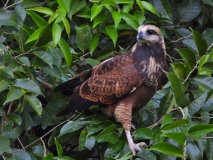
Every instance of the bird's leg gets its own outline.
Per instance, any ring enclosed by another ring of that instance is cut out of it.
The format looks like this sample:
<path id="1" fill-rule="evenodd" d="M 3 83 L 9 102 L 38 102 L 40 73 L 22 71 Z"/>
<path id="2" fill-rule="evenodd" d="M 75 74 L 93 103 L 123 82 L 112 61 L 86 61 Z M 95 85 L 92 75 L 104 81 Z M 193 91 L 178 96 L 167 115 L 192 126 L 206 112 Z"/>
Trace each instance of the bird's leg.
<path id="1" fill-rule="evenodd" d="M 129 147 L 131 151 L 134 156 L 136 155 L 136 151 L 140 151 L 141 149 L 140 147 L 147 145 L 143 142 L 136 144 L 134 143 L 130 132 L 131 128 L 132 112 L 132 105 L 131 105 L 127 103 L 119 103 L 118 105 L 117 103 L 114 114 L 116 118 L 122 125 L 125 130 L 126 135 L 128 142 Z"/>
<path id="2" fill-rule="evenodd" d="M 136 150 L 139 151 L 141 151 L 141 147 L 147 146 L 146 145 L 146 143 L 144 142 L 142 142 L 135 144 L 133 141 L 130 131 L 126 130 L 125 131 L 128 142 L 129 147 L 131 151 L 134 156 L 136 155 Z"/>

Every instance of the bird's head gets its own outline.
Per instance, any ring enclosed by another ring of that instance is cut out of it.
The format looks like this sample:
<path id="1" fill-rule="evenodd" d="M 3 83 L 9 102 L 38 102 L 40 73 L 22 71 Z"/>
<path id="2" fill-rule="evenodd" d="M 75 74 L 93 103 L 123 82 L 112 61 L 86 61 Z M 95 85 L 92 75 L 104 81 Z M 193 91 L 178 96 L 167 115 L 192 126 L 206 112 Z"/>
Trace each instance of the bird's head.
<path id="1" fill-rule="evenodd" d="M 142 25 L 138 28 L 137 41 L 139 44 L 140 45 L 145 44 L 152 45 L 158 43 L 164 43 L 164 42 L 161 31 L 156 26 L 150 25 Z"/>

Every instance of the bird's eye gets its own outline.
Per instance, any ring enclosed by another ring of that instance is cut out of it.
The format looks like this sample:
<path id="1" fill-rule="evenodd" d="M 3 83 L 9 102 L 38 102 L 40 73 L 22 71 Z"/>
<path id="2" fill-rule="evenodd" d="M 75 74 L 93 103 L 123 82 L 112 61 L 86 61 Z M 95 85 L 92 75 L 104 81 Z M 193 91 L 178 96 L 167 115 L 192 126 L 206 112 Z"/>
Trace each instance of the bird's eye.
<path id="1" fill-rule="evenodd" d="M 150 35 L 154 34 L 155 32 L 156 31 L 149 29 L 151 30 L 147 30 L 147 33 Z"/>

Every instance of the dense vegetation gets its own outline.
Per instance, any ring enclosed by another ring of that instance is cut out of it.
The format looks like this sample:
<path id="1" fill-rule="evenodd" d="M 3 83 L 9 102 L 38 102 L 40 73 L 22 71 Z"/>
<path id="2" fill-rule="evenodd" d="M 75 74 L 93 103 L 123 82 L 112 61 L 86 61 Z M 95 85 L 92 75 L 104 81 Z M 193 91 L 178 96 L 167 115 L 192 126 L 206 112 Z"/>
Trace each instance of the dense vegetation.
<path id="1" fill-rule="evenodd" d="M 129 159 L 146 160 L 165 159 L 169 160 L 182 159 L 200 160 L 204 159 L 213 160 L 213 126 L 212 122 L 213 106 L 213 27 L 213 0 L 151 0 L 147 1 L 133 0 L 50 0 L 46 1 L 26 0 L 1 1 L 0 18 L 0 147 L 1 159 L 31 160 L 40 159 L 46 160 L 53 159 L 74 159 L 78 160 L 91 159 L 106 159 L 111 160 L 116 159 L 125 160 Z M 59 117 L 55 115 L 67 105 L 67 99 L 60 94 L 53 92 L 55 86 L 65 81 L 84 70 L 89 68 L 114 55 L 124 53 L 132 47 L 136 40 L 137 26 L 148 23 L 158 26 L 164 34 L 170 67 L 170 71 L 167 75 L 170 82 L 162 90 L 158 91 L 151 101 L 139 113 L 134 114 L 133 121 L 134 129 L 132 129 L 135 141 L 145 141 L 148 145 L 134 157 L 130 153 L 122 126 L 113 119 L 106 117 L 98 106 L 93 106 L 90 110 L 76 114 L 71 113 L 65 117 Z"/>

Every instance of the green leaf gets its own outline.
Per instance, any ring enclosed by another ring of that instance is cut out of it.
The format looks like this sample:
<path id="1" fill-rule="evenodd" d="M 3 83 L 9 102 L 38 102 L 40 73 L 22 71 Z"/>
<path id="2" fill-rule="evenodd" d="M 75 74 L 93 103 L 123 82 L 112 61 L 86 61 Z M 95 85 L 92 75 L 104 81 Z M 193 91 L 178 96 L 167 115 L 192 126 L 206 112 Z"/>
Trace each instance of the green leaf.
<path id="1" fill-rule="evenodd" d="M 12 12 L 13 11 L 10 11 L 5 9 L 1 9 L 0 12 L 0 26 L 16 26 L 17 24 L 17 22 L 15 21 L 17 21 Z"/>
<path id="2" fill-rule="evenodd" d="M 117 31 L 114 27 L 110 26 L 106 26 L 105 29 L 106 34 L 112 39 L 114 46 L 115 47 L 118 37 L 118 35 Z"/>
<path id="3" fill-rule="evenodd" d="M 178 16 L 180 21 L 183 22 L 188 22 L 196 17 L 197 17 L 197 16 L 201 11 L 202 9 L 201 0 L 186 0 L 188 1 L 183 1 L 179 7 L 178 8 Z"/>
<path id="4" fill-rule="evenodd" d="M 92 28 L 94 28 L 99 24 L 102 22 L 104 22 L 106 19 L 106 17 L 101 14 L 97 16 L 96 16 L 93 21 L 93 25 Z"/>
<path id="5" fill-rule="evenodd" d="M 48 21 L 48 24 L 52 23 L 58 16 L 59 14 L 56 12 L 52 14 Z"/>
<path id="6" fill-rule="evenodd" d="M 171 20 L 172 16 L 172 9 L 170 4 L 168 0 L 160 0 L 158 1 L 154 0 L 149 1 L 154 5 L 155 9 L 159 12 L 157 13 L 160 13 L 161 17 L 166 18 L 170 20 L 172 22 Z"/>
<path id="7" fill-rule="evenodd" d="M 61 128 L 60 132 L 59 137 L 65 134 L 70 133 L 71 133 L 80 129 L 86 126 L 86 123 L 82 122 L 79 122 L 71 121 L 67 123 Z"/>
<path id="8" fill-rule="evenodd" d="M 94 3 L 91 9 L 91 16 L 90 20 L 92 21 L 102 10 L 103 6 L 99 6 L 98 4 Z"/>
<path id="9" fill-rule="evenodd" d="M 0 66 L 0 71 L 3 72 L 9 76 L 13 78 L 14 78 L 13 70 L 11 68 L 3 66 Z"/>
<path id="10" fill-rule="evenodd" d="M 142 11 L 136 10 L 135 10 L 133 14 L 136 19 L 140 25 L 142 25 L 146 19 L 144 13 Z"/>
<path id="11" fill-rule="evenodd" d="M 142 158 L 142 160 L 156 160 L 157 159 L 154 153 L 151 152 L 146 150 L 140 150 L 142 151 L 138 152 L 136 156 Z"/>
<path id="12" fill-rule="evenodd" d="M 66 12 L 69 12 L 70 10 L 71 2 L 73 1 L 69 0 L 57 0 L 57 2 L 61 8 L 67 9 L 66 10 Z"/>
<path id="13" fill-rule="evenodd" d="M 202 75 L 195 77 L 193 80 L 196 84 L 200 85 L 206 89 L 209 90 L 213 89 L 213 77 L 206 76 Z"/>
<path id="14" fill-rule="evenodd" d="M 172 133 L 163 133 L 162 136 L 168 137 L 179 143 L 180 145 L 184 146 L 185 144 L 186 139 L 186 135 L 182 132 L 177 132 L 179 133 L 175 132 L 170 132 Z"/>
<path id="15" fill-rule="evenodd" d="M 86 127 L 81 131 L 79 139 L 79 144 L 78 147 L 79 145 L 79 150 L 84 150 L 84 147 L 86 142 L 87 132 L 87 128 Z"/>
<path id="16" fill-rule="evenodd" d="M 113 124 L 109 126 L 103 130 L 100 134 L 95 137 L 96 139 L 99 143 L 104 142 L 108 142 L 112 144 L 114 144 L 119 140 L 118 135 L 114 133 L 114 130 L 118 127 L 114 124 Z"/>
<path id="17" fill-rule="evenodd" d="M 86 58 L 85 60 L 84 58 L 84 61 L 92 66 L 95 66 L 99 64 L 101 62 L 95 59 L 90 58 Z"/>
<path id="18" fill-rule="evenodd" d="M 57 139 L 54 137 L 55 142 L 57 151 L 58 157 L 61 157 L 63 153 L 63 148 Z"/>
<path id="19" fill-rule="evenodd" d="M 194 97 L 194 101 L 193 99 L 188 106 L 189 114 L 192 115 L 196 113 L 198 110 L 199 112 L 199 110 L 205 102 L 208 94 L 208 91 L 203 92 L 201 91 L 199 92 L 200 94 L 201 95 Z"/>
<path id="20" fill-rule="evenodd" d="M 47 26 L 49 24 L 45 21 L 47 20 L 45 20 L 37 14 L 32 11 L 28 11 L 30 10 L 26 11 L 27 14 L 31 16 L 34 21 L 37 25 L 38 27 L 39 25 L 39 29 L 40 28 L 44 26 Z"/>
<path id="21" fill-rule="evenodd" d="M 30 92 L 38 94 L 43 95 L 41 91 L 39 86 L 34 82 L 31 80 L 23 78 L 24 79 L 17 79 L 14 84 L 14 87 L 20 88 L 26 90 L 26 91 L 30 91 Z"/>
<path id="22" fill-rule="evenodd" d="M 8 131 L 3 132 L 1 135 L 6 137 L 9 138 L 18 138 L 20 136 L 21 132 L 22 131 L 18 128 L 13 128 L 15 129 L 12 129 Z"/>
<path id="23" fill-rule="evenodd" d="M 164 154 L 165 154 L 177 157 L 182 157 L 182 150 L 179 148 L 169 143 L 165 142 L 162 142 L 158 143 L 150 147 L 150 150 L 152 150 L 160 152 Z"/>
<path id="24" fill-rule="evenodd" d="M 145 1 L 141 1 L 143 8 L 149 11 L 158 16 L 158 14 L 156 10 L 152 5 L 153 4 L 149 4 L 151 3 Z"/>
<path id="25" fill-rule="evenodd" d="M 83 52 L 87 49 L 89 48 L 91 40 L 92 40 L 92 35 L 90 27 L 87 25 L 82 28 L 80 28 L 76 27 L 76 38 L 77 44 L 80 50 Z"/>
<path id="26" fill-rule="evenodd" d="M 38 11 L 36 12 L 47 14 L 45 15 L 50 15 L 51 16 L 54 12 L 50 9 L 46 7 L 36 7 L 28 9 L 29 10 Z"/>
<path id="27" fill-rule="evenodd" d="M 128 13 L 121 12 L 121 17 L 124 21 L 125 20 L 126 23 L 131 26 L 136 30 L 138 29 L 139 25 L 139 24 L 136 18 L 130 14 Z"/>
<path id="28" fill-rule="evenodd" d="M 72 56 L 69 46 L 65 40 L 61 37 L 61 38 L 58 44 L 61 51 L 62 52 L 67 64 L 68 68 L 70 67 L 72 60 Z"/>
<path id="29" fill-rule="evenodd" d="M 173 98 L 173 94 L 172 96 L 171 92 L 169 92 L 161 99 L 160 106 L 161 107 L 157 108 L 157 114 L 159 118 L 165 115 L 167 112 L 171 104 Z"/>
<path id="30" fill-rule="evenodd" d="M 42 26 L 44 27 L 41 27 L 34 31 L 32 35 L 29 37 L 25 43 L 26 44 L 35 40 L 38 40 L 43 31 L 46 29 L 46 26 Z"/>
<path id="31" fill-rule="evenodd" d="M 19 125 L 23 124 L 22 123 L 22 117 L 19 115 L 15 113 L 9 113 L 11 114 L 7 115 L 10 120 Z"/>
<path id="32" fill-rule="evenodd" d="M 34 54 L 38 57 L 45 62 L 52 68 L 53 59 L 51 55 L 47 52 L 43 51 L 33 51 L 33 55 Z"/>
<path id="33" fill-rule="evenodd" d="M 89 138 L 91 137 L 88 138 L 86 139 L 85 146 L 87 149 L 92 150 L 94 148 L 95 144 L 96 140 L 95 142 L 95 138 L 91 138 L 93 137 Z"/>
<path id="34" fill-rule="evenodd" d="M 69 38 L 70 34 L 70 23 L 68 21 L 66 17 L 61 16 L 61 18 L 63 22 L 66 32 Z"/>
<path id="35" fill-rule="evenodd" d="M 92 39 L 89 47 L 90 51 L 91 56 L 93 52 L 97 47 L 99 42 L 99 37 L 98 33 L 96 33 L 92 35 Z"/>
<path id="36" fill-rule="evenodd" d="M 39 116 L 41 116 L 42 108 L 41 102 L 39 100 L 36 96 L 37 95 L 31 94 L 27 94 L 29 93 L 25 94 L 24 95 L 24 96 L 26 99 L 34 109 L 36 111 Z"/>
<path id="37" fill-rule="evenodd" d="M 115 3 L 118 4 L 126 4 L 133 3 L 133 1 L 131 0 L 115 0 Z"/>
<path id="38" fill-rule="evenodd" d="M 140 128 L 136 130 L 133 134 L 133 137 L 134 135 L 137 140 L 146 139 L 153 139 L 154 137 L 154 136 L 151 130 L 147 128 Z"/>
<path id="39" fill-rule="evenodd" d="M 22 96 L 22 93 L 20 89 L 15 89 L 12 84 L 9 89 L 9 93 L 7 95 L 6 101 L 3 103 L 5 104 L 9 102 L 11 102 L 18 99 Z"/>
<path id="40" fill-rule="evenodd" d="M 167 76 L 171 84 L 172 89 L 174 93 L 175 98 L 178 105 L 182 105 L 181 104 L 183 100 L 183 94 L 184 96 L 183 88 L 182 84 L 180 80 L 177 76 L 172 73 L 166 73 Z"/>
<path id="41" fill-rule="evenodd" d="M 17 58 L 19 59 L 18 60 L 24 64 L 28 67 L 30 67 L 30 59 L 29 61 L 28 57 L 22 56 Z"/>
<path id="42" fill-rule="evenodd" d="M 32 153 L 37 156 L 40 157 L 42 157 L 43 159 L 44 153 L 45 151 L 44 146 L 33 146 L 32 149 Z"/>
<path id="43" fill-rule="evenodd" d="M 170 124 L 174 122 L 172 117 L 171 114 L 167 114 L 163 119 L 162 122 L 162 126 L 160 127 L 166 126 L 164 125 Z"/>
<path id="44" fill-rule="evenodd" d="M 52 33 L 54 46 L 55 46 L 59 43 L 61 36 L 62 29 L 61 28 L 59 24 L 55 23 L 53 23 L 53 24 L 52 28 L 53 26 Z"/>
<path id="45" fill-rule="evenodd" d="M 113 0 L 105 0 L 102 2 L 101 3 L 102 6 L 108 6 L 106 5 L 111 6 L 115 7 L 116 6 L 116 2 Z"/>
<path id="46" fill-rule="evenodd" d="M 142 12 L 144 13 L 144 9 L 142 4 L 141 1 L 142 0 L 136 0 L 137 3 Z M 141 23 L 140 22 L 140 24 L 141 24 Z"/>
<path id="47" fill-rule="evenodd" d="M 212 73 L 213 73 L 213 62 L 205 62 L 207 63 L 203 64 L 202 68 Z"/>
<path id="48" fill-rule="evenodd" d="M 163 131 L 165 131 L 173 129 L 186 124 L 188 123 L 188 120 L 184 119 L 182 119 L 177 121 L 176 121 L 168 125 L 166 125 L 160 129 Z"/>
<path id="49" fill-rule="evenodd" d="M 3 80 L 1 80 L 0 83 L 0 92 L 1 92 L 7 89 L 9 85 L 7 81 Z"/>
<path id="50" fill-rule="evenodd" d="M 86 1 L 84 0 L 80 1 L 76 1 L 76 3 L 72 5 L 69 13 L 70 19 L 73 19 L 71 18 L 72 16 L 73 15 L 84 7 L 86 6 Z"/>
<path id="51" fill-rule="evenodd" d="M 0 155 L 1 155 L 5 152 L 9 151 L 10 149 L 9 144 L 10 146 L 10 142 L 9 138 L 8 138 L 4 136 L 0 135 L 0 142 L 1 140 L 0 149 Z"/>
<path id="52" fill-rule="evenodd" d="M 43 66 L 42 69 L 44 72 L 52 76 L 53 77 L 58 78 L 56 79 L 61 79 L 61 70 L 60 69 L 56 67 L 52 68 L 50 66 L 46 65 L 47 66 Z"/>
<path id="53" fill-rule="evenodd" d="M 193 68 L 196 62 L 195 54 L 189 49 L 187 48 L 184 48 L 180 49 L 176 49 L 183 59 L 188 65 L 190 68 L 190 69 L 194 69 Z"/>
<path id="54" fill-rule="evenodd" d="M 120 12 L 116 11 L 114 11 L 110 14 L 112 14 L 112 17 L 114 21 L 115 27 L 116 29 L 121 21 L 121 17 Z"/>
<path id="55" fill-rule="evenodd" d="M 188 132 L 189 136 L 199 136 L 213 131 L 213 124 L 198 124 L 194 126 L 189 129 Z"/>
<path id="56" fill-rule="evenodd" d="M 200 56 L 205 55 L 207 51 L 208 46 L 207 45 L 206 41 L 203 36 L 199 33 L 193 30 L 192 31 L 193 39 L 194 39 L 196 46 L 198 50 Z"/>

